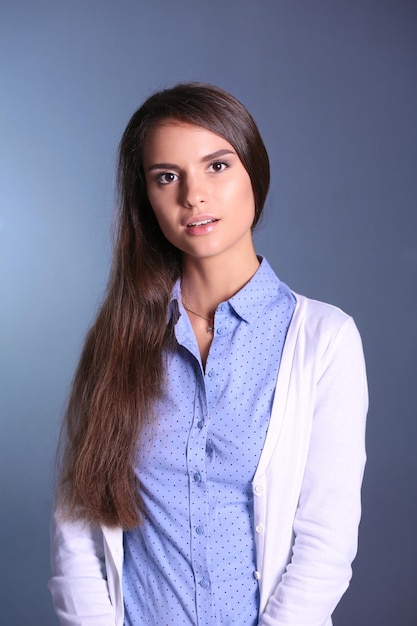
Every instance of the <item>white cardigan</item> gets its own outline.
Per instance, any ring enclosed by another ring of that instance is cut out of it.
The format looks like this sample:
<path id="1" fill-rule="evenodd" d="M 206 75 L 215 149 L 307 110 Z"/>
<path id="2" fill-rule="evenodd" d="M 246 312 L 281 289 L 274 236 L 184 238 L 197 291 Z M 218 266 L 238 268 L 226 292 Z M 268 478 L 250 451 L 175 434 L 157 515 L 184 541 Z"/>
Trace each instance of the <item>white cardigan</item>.
<path id="1" fill-rule="evenodd" d="M 365 460 L 365 423 L 367 408 L 367 385 L 361 341 L 353 319 L 335 307 L 296 295 L 297 303 L 284 346 L 268 433 L 253 482 L 257 568 L 253 575 L 259 580 L 260 596 L 259 626 L 332 626 L 331 614 L 349 584 L 352 564 L 357 548 L 357 532 L 360 516 L 360 491 Z M 49 583 L 56 612 L 62 626 L 123 626 L 122 568 L 123 564 L 123 534 L 120 528 L 92 528 L 81 522 L 65 522 L 56 511 L 52 526 L 52 578 Z"/>

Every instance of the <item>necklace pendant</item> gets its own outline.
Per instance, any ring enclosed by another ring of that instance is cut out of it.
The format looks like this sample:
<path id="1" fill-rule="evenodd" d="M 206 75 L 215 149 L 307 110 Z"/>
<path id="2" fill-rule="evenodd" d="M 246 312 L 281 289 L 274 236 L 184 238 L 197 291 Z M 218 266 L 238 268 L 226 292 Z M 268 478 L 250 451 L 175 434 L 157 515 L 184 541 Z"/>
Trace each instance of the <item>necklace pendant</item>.
<path id="1" fill-rule="evenodd" d="M 209 333 L 213 333 L 214 331 L 214 326 L 208 326 L 207 328 L 207 332 Z"/>

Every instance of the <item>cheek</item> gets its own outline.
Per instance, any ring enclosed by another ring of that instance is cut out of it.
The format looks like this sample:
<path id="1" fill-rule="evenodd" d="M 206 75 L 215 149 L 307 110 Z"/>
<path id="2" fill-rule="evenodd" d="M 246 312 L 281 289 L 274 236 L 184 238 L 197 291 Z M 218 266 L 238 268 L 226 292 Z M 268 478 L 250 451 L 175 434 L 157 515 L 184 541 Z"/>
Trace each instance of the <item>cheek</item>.
<path id="1" fill-rule="evenodd" d="M 240 188 L 240 196 L 239 194 L 240 202 L 240 206 L 244 207 L 245 215 L 252 224 L 255 218 L 255 202 L 252 185 L 251 186 L 250 180 L 245 180 L 246 184 L 242 184 Z"/>
<path id="2" fill-rule="evenodd" d="M 148 196 L 149 201 L 156 219 L 163 234 L 168 241 L 174 245 L 176 245 L 175 241 L 177 234 L 175 226 L 177 222 L 175 218 L 174 211 L 168 207 L 165 202 L 162 204 L 160 199 L 152 198 Z"/>
<path id="3" fill-rule="evenodd" d="M 162 230 L 163 225 L 166 221 L 166 213 L 167 213 L 164 209 L 165 204 L 159 194 L 152 190 L 148 188 L 147 193 L 148 199 L 154 214 Z"/>
<path id="4" fill-rule="evenodd" d="M 151 204 L 152 208 L 153 206 L 154 214 L 159 225 L 164 234 L 166 234 L 170 227 L 170 224 L 165 213 L 156 205 L 152 205 L 152 202 Z"/>
<path id="5" fill-rule="evenodd" d="M 146 189 L 147 197 L 150 204 L 155 214 L 156 214 L 155 208 L 157 208 L 158 204 L 154 193 L 151 186 L 150 188 L 147 184 Z"/>

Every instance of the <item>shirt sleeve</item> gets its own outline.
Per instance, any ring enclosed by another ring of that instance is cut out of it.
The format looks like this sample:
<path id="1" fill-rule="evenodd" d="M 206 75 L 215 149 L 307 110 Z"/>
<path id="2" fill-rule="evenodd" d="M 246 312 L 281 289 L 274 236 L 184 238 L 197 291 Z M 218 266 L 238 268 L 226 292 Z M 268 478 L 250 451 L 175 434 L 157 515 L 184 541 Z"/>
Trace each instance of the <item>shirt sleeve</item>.
<path id="1" fill-rule="evenodd" d="M 351 565 L 357 551 L 357 535 L 361 509 L 360 492 L 365 462 L 365 424 L 368 402 L 365 366 L 360 336 L 352 319 L 348 317 L 327 347 L 319 363 L 315 394 L 312 429 L 304 476 L 293 526 L 294 538 L 292 557 L 282 578 L 260 618 L 259 626 L 325 626 L 331 623 L 331 614 L 348 586 L 352 574 Z"/>
<path id="2" fill-rule="evenodd" d="M 53 604 L 61 626 L 116 626 L 115 615 L 109 596 L 104 556 L 103 537 L 101 527 L 93 528 L 81 521 L 69 522 L 61 519 L 58 511 L 54 513 L 51 528 L 51 553 L 52 575 L 48 585 L 52 595 Z"/>

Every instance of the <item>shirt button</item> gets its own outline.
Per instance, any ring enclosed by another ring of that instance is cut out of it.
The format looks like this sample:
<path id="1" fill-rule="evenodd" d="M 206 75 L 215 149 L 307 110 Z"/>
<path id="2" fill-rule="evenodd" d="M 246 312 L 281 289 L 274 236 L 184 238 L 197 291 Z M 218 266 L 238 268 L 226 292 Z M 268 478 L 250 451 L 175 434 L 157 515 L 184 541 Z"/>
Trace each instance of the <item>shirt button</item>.
<path id="1" fill-rule="evenodd" d="M 256 494 L 260 494 L 263 493 L 263 486 L 259 484 L 258 484 L 254 486 L 254 491 Z"/>
<path id="2" fill-rule="evenodd" d="M 196 533 L 199 535 L 203 535 L 204 533 L 204 527 L 200 525 L 196 527 Z"/>
<path id="3" fill-rule="evenodd" d="M 254 577 L 257 581 L 258 580 L 261 578 L 261 573 L 258 571 L 254 571 Z"/>
<path id="4" fill-rule="evenodd" d="M 262 524 L 258 524 L 255 529 L 257 533 L 263 533 L 264 531 L 264 526 Z"/>
<path id="5" fill-rule="evenodd" d="M 214 370 L 209 370 L 208 374 L 209 378 L 211 378 L 215 377 L 216 374 Z"/>
<path id="6" fill-rule="evenodd" d="M 225 311 L 227 308 L 227 303 L 222 303 L 219 308 L 220 308 L 221 311 Z"/>
<path id="7" fill-rule="evenodd" d="M 227 329 L 223 327 L 219 327 L 216 332 L 218 333 L 216 334 L 223 335 L 227 333 Z"/>
<path id="8" fill-rule="evenodd" d="M 199 472 L 195 472 L 193 477 L 195 482 L 200 483 L 202 479 L 201 478 L 201 474 Z"/>
<path id="9" fill-rule="evenodd" d="M 207 579 L 203 578 L 199 583 L 199 584 L 203 589 L 207 589 L 209 586 L 209 581 Z"/>
<path id="10" fill-rule="evenodd" d="M 199 420 L 197 423 L 197 427 L 200 429 L 202 429 L 204 425 L 204 421 L 203 420 Z"/>

